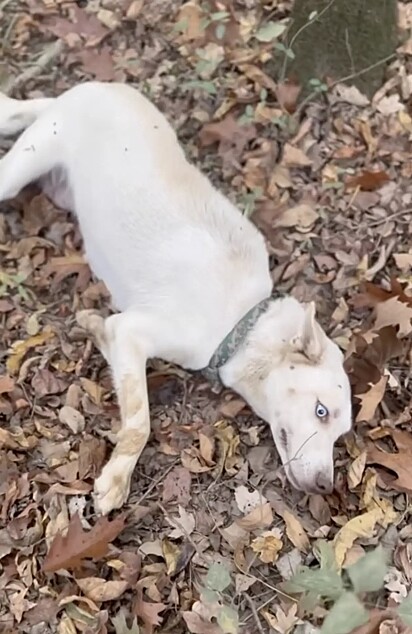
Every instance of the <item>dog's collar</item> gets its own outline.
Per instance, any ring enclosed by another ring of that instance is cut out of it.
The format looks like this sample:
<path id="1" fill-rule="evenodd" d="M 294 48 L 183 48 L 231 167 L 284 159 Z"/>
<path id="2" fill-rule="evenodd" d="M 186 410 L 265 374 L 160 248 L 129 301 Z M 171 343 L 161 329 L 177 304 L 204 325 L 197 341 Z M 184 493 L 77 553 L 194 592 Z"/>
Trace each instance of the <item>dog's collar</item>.
<path id="1" fill-rule="evenodd" d="M 267 309 L 273 300 L 284 296 L 280 293 L 274 293 L 270 296 L 257 304 L 248 311 L 225 337 L 214 353 L 208 365 L 201 372 L 211 383 L 216 385 L 220 383 L 219 370 L 222 366 L 226 364 L 239 348 L 259 318 Z"/>

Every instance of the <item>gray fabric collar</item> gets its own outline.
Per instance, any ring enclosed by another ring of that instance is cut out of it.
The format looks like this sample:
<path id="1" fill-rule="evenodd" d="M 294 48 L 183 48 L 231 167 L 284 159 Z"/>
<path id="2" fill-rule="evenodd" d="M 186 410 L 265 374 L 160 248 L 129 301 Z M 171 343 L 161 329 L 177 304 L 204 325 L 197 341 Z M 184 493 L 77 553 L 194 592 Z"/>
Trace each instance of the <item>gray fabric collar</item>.
<path id="1" fill-rule="evenodd" d="M 275 293 L 257 304 L 248 311 L 225 337 L 214 353 L 207 367 L 201 370 L 202 375 L 214 385 L 220 384 L 219 369 L 229 361 L 245 340 L 248 334 L 256 323 L 259 318 L 267 309 L 273 300 L 283 297 L 283 294 Z"/>

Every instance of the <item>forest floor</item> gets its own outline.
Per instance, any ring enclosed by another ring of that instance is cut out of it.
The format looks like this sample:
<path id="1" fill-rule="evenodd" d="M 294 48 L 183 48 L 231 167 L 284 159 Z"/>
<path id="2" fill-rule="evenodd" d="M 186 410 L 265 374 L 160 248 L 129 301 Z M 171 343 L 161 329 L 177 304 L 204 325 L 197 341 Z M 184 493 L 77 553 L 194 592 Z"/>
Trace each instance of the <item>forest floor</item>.
<path id="1" fill-rule="evenodd" d="M 349 85 L 312 83 L 321 96 L 296 107 L 297 89 L 269 73 L 272 56 L 285 54 L 277 44 L 290 14 L 290 2 L 187 2 L 175 0 L 90 0 L 89 4 L 52 0 L 0 0 L 0 89 L 16 97 L 52 96 L 88 79 L 128 82 L 141 88 L 170 119 L 189 156 L 266 234 L 275 286 L 302 301 L 316 300 L 319 318 L 330 336 L 345 350 L 355 401 L 354 430 L 336 445 L 336 490 L 327 497 L 305 495 L 289 488 L 268 429 L 238 396 L 226 390 L 216 395 L 202 378 L 155 360 L 148 372 L 153 433 L 135 471 L 126 517 L 121 512 L 97 521 L 90 492 L 113 443 L 120 419 L 109 373 L 103 358 L 74 321 L 76 309 L 94 307 L 107 312 L 111 301 L 102 283 L 95 280 L 82 256 L 81 237 L 73 217 L 57 210 L 38 192 L 27 191 L 1 207 L 0 237 L 0 632 L 153 634 L 309 633 L 317 631 L 333 602 L 330 592 L 333 574 L 348 583 L 347 569 L 381 543 L 388 549 L 389 561 L 382 587 L 362 595 L 368 614 L 356 603 L 346 609 L 346 630 L 333 621 L 331 632 L 348 632 L 361 623 L 357 634 L 411 633 L 396 616 L 412 582 L 412 530 L 410 514 L 412 435 L 410 373 L 412 234 L 412 101 L 412 39 L 406 40 L 388 69 L 386 83 L 370 101 Z M 319 556 L 330 575 L 321 580 L 324 600 L 303 603 L 296 594 L 279 587 L 303 564 L 315 572 Z M 412 29 L 412 3 L 400 4 L 400 26 L 406 32 Z M 369 579 L 380 577 L 370 561 L 364 568 Z M 406 602 L 404 622 L 412 626 L 412 609 Z M 334 564 L 325 562 L 329 551 L 334 553 Z M 11 143 L 1 139 L 3 151 Z"/>

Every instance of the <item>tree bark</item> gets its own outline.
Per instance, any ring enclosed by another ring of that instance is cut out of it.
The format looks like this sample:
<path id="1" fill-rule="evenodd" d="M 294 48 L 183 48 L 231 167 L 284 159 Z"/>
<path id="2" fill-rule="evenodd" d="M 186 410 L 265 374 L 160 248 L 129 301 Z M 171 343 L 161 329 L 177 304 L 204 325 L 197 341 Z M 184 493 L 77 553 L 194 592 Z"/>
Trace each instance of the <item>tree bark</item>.
<path id="1" fill-rule="evenodd" d="M 298 81 L 306 95 L 315 80 L 323 81 L 327 79 L 337 81 L 348 77 L 347 83 L 356 85 L 365 94 L 370 97 L 382 84 L 388 59 L 394 54 L 398 43 L 397 20 L 397 0 L 295 0 L 291 17 L 291 26 L 287 35 L 287 48 L 291 50 L 293 59 L 288 58 L 283 68 L 289 78 Z"/>

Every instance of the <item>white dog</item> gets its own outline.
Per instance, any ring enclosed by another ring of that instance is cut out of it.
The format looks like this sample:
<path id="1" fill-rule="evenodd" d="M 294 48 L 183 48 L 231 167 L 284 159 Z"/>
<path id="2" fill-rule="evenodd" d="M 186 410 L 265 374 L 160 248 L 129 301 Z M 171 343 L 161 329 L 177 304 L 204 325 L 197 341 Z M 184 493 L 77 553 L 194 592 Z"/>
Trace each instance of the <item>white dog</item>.
<path id="1" fill-rule="evenodd" d="M 288 478 L 296 488 L 309 492 L 329 493 L 333 487 L 333 449 L 336 439 L 351 428 L 351 402 L 349 382 L 343 367 L 343 355 L 316 321 L 314 305 L 303 305 L 291 297 L 274 297 L 263 235 L 193 165 L 189 164 L 169 123 L 153 104 L 133 88 L 123 85 L 92 82 L 75 87 L 57 98 L 19 101 L 0 94 L 0 136 L 23 132 L 9 152 L 0 161 L 0 201 L 12 198 L 29 183 L 39 182 L 47 195 L 60 207 L 75 212 L 83 235 L 86 255 L 95 274 L 105 282 L 119 312 L 105 320 L 94 311 L 81 311 L 77 321 L 91 333 L 111 368 L 121 410 L 121 426 L 116 447 L 95 484 L 95 506 L 102 515 L 122 506 L 128 497 L 132 473 L 151 431 L 145 371 L 147 358 L 158 357 L 196 371 L 208 366 L 224 384 L 242 395 L 258 415 L 269 423 Z"/>

